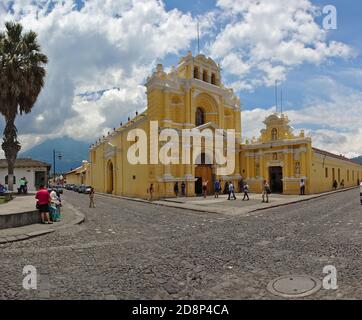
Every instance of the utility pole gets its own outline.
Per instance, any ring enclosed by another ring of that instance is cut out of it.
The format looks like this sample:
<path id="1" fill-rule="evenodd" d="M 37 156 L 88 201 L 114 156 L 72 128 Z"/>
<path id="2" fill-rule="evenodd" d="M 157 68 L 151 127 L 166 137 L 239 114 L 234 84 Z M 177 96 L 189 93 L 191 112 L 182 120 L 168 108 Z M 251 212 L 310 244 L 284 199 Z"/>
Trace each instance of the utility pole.
<path id="1" fill-rule="evenodd" d="M 57 150 L 53 149 L 53 181 L 55 184 L 56 170 L 56 157 L 57 155 L 60 161 L 62 159 L 62 155 L 60 151 L 55 151 Z"/>

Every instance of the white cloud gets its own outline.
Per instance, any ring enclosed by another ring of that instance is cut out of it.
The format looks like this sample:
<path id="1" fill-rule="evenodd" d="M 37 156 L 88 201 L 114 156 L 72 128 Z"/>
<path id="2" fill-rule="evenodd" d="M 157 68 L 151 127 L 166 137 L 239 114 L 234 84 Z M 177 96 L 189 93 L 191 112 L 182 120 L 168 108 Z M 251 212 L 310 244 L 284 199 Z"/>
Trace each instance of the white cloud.
<path id="1" fill-rule="evenodd" d="M 22 23 L 26 30 L 32 29 L 38 33 L 42 49 L 49 57 L 46 84 L 31 114 L 23 117 L 19 117 L 17 123 L 25 149 L 28 147 L 25 136 L 42 137 L 54 134 L 58 136 L 67 135 L 77 139 L 92 141 L 104 131 L 115 126 L 146 106 L 145 90 L 141 85 L 156 63 L 163 60 L 170 53 L 177 54 L 188 47 L 195 36 L 196 23 L 190 14 L 184 14 L 177 10 L 166 11 L 163 2 L 156 0 L 87 0 L 80 11 L 73 0 L 57 1 L 5 0 L 1 6 L 12 10 L 0 11 L 0 25 L 9 20 L 16 20 Z M 34 138 L 34 142 L 42 141 Z"/>
<path id="2" fill-rule="evenodd" d="M 306 134 L 312 138 L 313 146 L 338 154 L 342 154 L 348 157 L 355 157 L 362 154 L 362 127 L 361 123 L 362 105 L 362 92 L 359 90 L 343 86 L 335 80 L 329 77 L 318 77 L 306 82 L 301 88 L 308 97 L 300 108 L 295 108 L 289 109 L 286 113 L 291 121 L 291 125 L 299 129 L 306 129 Z M 250 139 L 254 136 L 258 137 L 263 126 L 264 118 L 274 112 L 275 106 L 267 110 L 258 108 L 243 112 L 242 116 L 243 132 L 244 136 Z M 355 72 L 355 78 L 361 77 L 361 73 L 358 69 Z M 323 92 L 323 97 L 316 95 L 317 92 Z"/>
<path id="3" fill-rule="evenodd" d="M 242 78 L 231 84 L 240 89 L 250 90 L 258 86 L 264 85 L 269 86 L 274 85 L 275 81 L 284 81 L 288 73 L 292 68 L 305 63 L 320 64 L 333 57 L 347 58 L 353 55 L 353 50 L 345 44 L 334 41 L 327 42 L 327 32 L 315 22 L 317 8 L 308 0 L 218 0 L 217 5 L 223 10 L 221 14 L 229 16 L 228 21 L 223 29 L 209 45 L 210 55 L 220 60 L 225 72 L 232 75 L 236 75 Z"/>
<path id="4" fill-rule="evenodd" d="M 0 5 L 0 26 L 7 20 L 18 20 L 28 29 L 32 29 L 38 33 L 41 46 L 50 59 L 47 69 L 46 85 L 32 113 L 17 120 L 23 151 L 44 140 L 65 135 L 78 139 L 93 141 L 98 137 L 146 106 L 145 89 L 142 85 L 156 63 L 162 61 L 169 54 L 177 54 L 188 48 L 196 36 L 196 20 L 189 14 L 184 14 L 177 10 L 167 11 L 160 0 L 88 0 L 82 9 L 78 10 L 74 0 L 53 1 L 49 0 L 1 0 Z M 285 80 L 290 70 L 304 63 L 320 64 L 334 57 L 349 58 L 354 51 L 343 43 L 327 40 L 327 34 L 315 21 L 316 9 L 309 0 L 217 0 L 218 9 L 199 16 L 202 35 L 212 39 L 205 49 L 210 56 L 220 61 L 227 79 L 235 90 L 251 91 L 257 87 L 273 85 L 275 80 Z M 316 145 L 329 150 L 349 154 L 362 154 L 362 143 L 357 138 L 361 133 L 358 122 L 361 108 L 361 94 L 356 90 L 345 88 L 339 91 L 339 84 L 329 78 L 318 78 L 308 85 L 319 90 L 310 94 L 300 110 L 293 110 L 289 113 L 293 123 L 300 127 L 320 128 L 309 131 Z M 274 108 L 267 110 L 256 108 L 251 111 L 243 111 L 243 134 L 250 137 L 258 135 L 264 119 Z M 361 77 L 354 71 L 346 71 L 345 77 L 354 78 L 361 83 Z M 325 92 L 325 100 L 320 97 L 320 92 Z M 224 27 L 220 30 L 216 28 L 219 24 Z M 345 112 L 347 105 L 350 112 Z"/>

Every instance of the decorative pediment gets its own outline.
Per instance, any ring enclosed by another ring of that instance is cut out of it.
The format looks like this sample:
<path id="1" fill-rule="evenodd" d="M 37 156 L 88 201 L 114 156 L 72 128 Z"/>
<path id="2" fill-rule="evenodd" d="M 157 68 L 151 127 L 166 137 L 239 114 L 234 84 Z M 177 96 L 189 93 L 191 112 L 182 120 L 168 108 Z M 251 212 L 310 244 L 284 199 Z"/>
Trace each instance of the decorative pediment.
<path id="1" fill-rule="evenodd" d="M 210 122 L 206 123 L 200 126 L 199 126 L 195 128 L 201 131 L 205 129 L 211 129 L 215 130 L 216 129 L 220 129 L 218 125 L 213 122 Z"/>

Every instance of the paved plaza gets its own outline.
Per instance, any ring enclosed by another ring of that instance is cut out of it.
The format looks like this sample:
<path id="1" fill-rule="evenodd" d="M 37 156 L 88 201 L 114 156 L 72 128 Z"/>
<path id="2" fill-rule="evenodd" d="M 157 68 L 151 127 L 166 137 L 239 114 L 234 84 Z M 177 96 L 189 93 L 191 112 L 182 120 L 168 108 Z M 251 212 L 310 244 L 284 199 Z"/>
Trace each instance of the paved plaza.
<path id="1" fill-rule="evenodd" d="M 0 244 L 0 299 L 183 299 L 282 299 L 268 292 L 267 286 L 270 281 L 284 275 L 308 275 L 323 280 L 323 268 L 329 264 L 337 268 L 338 290 L 328 290 L 322 289 L 305 299 L 362 299 L 362 269 L 361 265 L 362 225 L 362 209 L 357 188 L 306 201 L 246 214 L 231 215 L 190 210 L 97 195 L 96 200 L 97 209 L 88 209 L 88 196 L 66 191 L 64 195 L 65 201 L 85 215 L 86 219 L 84 223 L 59 229 L 52 233 L 22 241 Z M 33 265 L 38 271 L 38 290 L 25 290 L 22 286 L 23 279 L 22 270 L 25 265 Z M 214 207 L 211 202 L 203 206 Z M 232 204 L 242 203 L 240 199 Z"/>

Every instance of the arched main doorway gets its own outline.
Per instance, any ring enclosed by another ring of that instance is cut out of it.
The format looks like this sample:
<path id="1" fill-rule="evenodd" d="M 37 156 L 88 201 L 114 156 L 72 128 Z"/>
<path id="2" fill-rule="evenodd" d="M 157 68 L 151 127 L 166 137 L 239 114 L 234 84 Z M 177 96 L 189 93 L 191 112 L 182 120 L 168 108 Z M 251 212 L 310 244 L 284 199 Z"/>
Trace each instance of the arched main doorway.
<path id="1" fill-rule="evenodd" d="M 202 193 L 202 188 L 203 182 L 208 182 L 207 187 L 207 192 L 208 194 L 212 194 L 215 177 L 214 177 L 212 168 L 212 164 L 206 164 L 211 162 L 207 161 L 205 153 L 200 154 L 201 159 L 201 161 L 199 157 L 196 162 L 197 163 L 201 163 L 195 167 L 195 178 L 197 179 L 195 182 L 195 194 L 197 195 L 201 195 Z"/>
<path id="2" fill-rule="evenodd" d="M 283 168 L 281 167 L 270 167 L 269 169 L 270 185 L 271 191 L 274 193 L 283 193 Z"/>
<path id="3" fill-rule="evenodd" d="M 107 166 L 107 193 L 112 194 L 114 190 L 114 180 L 113 176 L 114 172 L 113 164 L 111 160 L 109 160 Z"/>

